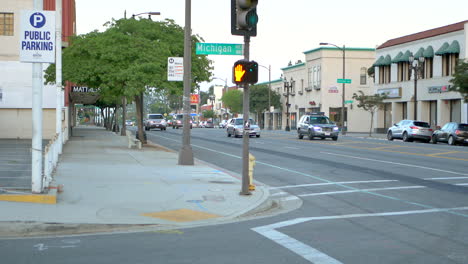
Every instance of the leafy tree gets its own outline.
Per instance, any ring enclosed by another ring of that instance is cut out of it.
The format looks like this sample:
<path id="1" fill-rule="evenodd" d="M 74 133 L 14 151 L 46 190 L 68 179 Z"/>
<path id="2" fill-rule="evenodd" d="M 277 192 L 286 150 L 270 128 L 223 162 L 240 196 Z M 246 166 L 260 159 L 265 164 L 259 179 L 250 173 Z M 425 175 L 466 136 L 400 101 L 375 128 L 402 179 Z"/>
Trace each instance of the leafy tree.
<path id="1" fill-rule="evenodd" d="M 215 112 L 212 110 L 204 110 L 202 113 L 203 117 L 207 119 L 214 118 L 215 116 Z"/>
<path id="2" fill-rule="evenodd" d="M 122 104 L 122 97 L 126 98 L 130 103 L 133 99 L 136 103 L 139 137 L 143 140 L 143 129 L 141 107 L 141 97 L 150 86 L 157 91 L 165 91 L 167 95 L 174 95 L 181 98 L 183 90 L 183 82 L 167 82 L 167 57 L 183 57 L 184 49 L 184 29 L 171 20 L 159 21 L 152 21 L 148 19 L 121 19 L 106 23 L 107 29 L 103 32 L 94 31 L 87 34 L 73 37 L 71 41 L 71 46 L 64 50 L 63 57 L 63 79 L 81 85 L 100 89 L 101 99 L 108 103 Z M 198 83 L 209 80 L 211 76 L 211 62 L 206 55 L 195 55 L 195 43 L 203 40 L 198 36 L 192 36 L 192 88 L 198 87 Z M 55 65 L 51 65 L 46 71 L 46 80 L 50 83 L 55 80 Z"/>
<path id="3" fill-rule="evenodd" d="M 465 102 L 467 102 L 468 100 L 468 61 L 466 61 L 460 60 L 456 66 L 455 68 L 455 72 L 452 79 L 450 81 L 453 85 L 450 90 L 459 92 L 464 98 Z"/>
<path id="4" fill-rule="evenodd" d="M 221 100 L 225 105 L 226 107 L 230 109 L 232 113 L 239 113 L 242 111 L 243 99 L 243 92 L 239 90 L 229 90 L 222 96 Z"/>
<path id="5" fill-rule="evenodd" d="M 281 109 L 281 103 L 280 101 L 281 95 L 275 91 L 271 90 L 269 94 L 269 86 L 265 84 L 261 85 L 255 85 L 250 87 L 250 108 L 251 112 L 255 112 L 257 116 L 257 120 L 259 120 L 259 115 L 265 111 L 269 111 L 269 96 L 271 105 L 275 108 Z"/>
<path id="6" fill-rule="evenodd" d="M 360 94 L 353 93 L 353 97 L 352 98 L 358 101 L 358 107 L 363 109 L 371 114 L 371 122 L 370 127 L 369 136 L 372 136 L 372 132 L 373 126 L 374 115 L 376 111 L 383 108 L 384 104 L 383 100 L 387 98 L 387 95 L 385 94 L 365 95 L 362 90 L 357 91 Z"/>
<path id="7" fill-rule="evenodd" d="M 372 65 L 372 66 L 367 69 L 367 73 L 369 77 L 372 77 L 375 82 L 375 66 Z"/>
<path id="8" fill-rule="evenodd" d="M 209 97 L 210 93 L 209 95 L 209 92 L 200 91 L 199 93 L 200 95 L 200 104 L 207 104 Z"/>

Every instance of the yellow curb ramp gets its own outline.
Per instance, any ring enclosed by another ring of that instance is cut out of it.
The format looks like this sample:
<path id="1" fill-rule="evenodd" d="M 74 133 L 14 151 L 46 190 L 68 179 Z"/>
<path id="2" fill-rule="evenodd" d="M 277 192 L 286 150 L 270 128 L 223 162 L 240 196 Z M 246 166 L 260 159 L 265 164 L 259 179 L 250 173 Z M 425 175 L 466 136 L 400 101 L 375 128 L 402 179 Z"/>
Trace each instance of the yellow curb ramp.
<path id="1" fill-rule="evenodd" d="M 0 201 L 20 202 L 29 203 L 53 204 L 57 204 L 57 199 L 56 190 L 50 190 L 49 193 L 45 194 L 0 194 Z"/>

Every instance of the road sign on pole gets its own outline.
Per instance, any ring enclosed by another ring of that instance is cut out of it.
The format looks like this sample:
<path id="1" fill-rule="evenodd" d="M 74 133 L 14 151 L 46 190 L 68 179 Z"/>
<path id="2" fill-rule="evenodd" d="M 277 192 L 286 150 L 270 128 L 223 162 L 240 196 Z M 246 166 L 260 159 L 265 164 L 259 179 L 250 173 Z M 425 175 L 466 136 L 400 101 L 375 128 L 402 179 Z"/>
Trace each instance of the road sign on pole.
<path id="1" fill-rule="evenodd" d="M 20 62 L 45 63 L 55 63 L 55 11 L 31 10 L 22 10 L 21 13 L 20 34 L 19 32 L 20 40 Z"/>
<path id="2" fill-rule="evenodd" d="M 337 83 L 340 83 L 351 84 L 351 79 L 337 79 Z"/>
<path id="3" fill-rule="evenodd" d="M 168 81 L 183 81 L 184 72 L 183 61 L 183 57 L 169 57 L 168 60 Z"/>
<path id="4" fill-rule="evenodd" d="M 196 54 L 199 55 L 243 55 L 243 44 L 235 44 L 215 43 L 196 43 Z"/>

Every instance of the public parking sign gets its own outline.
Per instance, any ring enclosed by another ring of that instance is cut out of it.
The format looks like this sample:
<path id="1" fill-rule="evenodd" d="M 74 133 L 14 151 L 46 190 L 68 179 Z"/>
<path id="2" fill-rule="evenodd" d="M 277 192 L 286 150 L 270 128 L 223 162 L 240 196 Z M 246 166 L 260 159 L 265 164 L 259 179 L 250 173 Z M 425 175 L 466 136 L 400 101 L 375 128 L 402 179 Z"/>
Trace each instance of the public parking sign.
<path id="1" fill-rule="evenodd" d="M 20 33 L 20 62 L 46 63 L 55 63 L 55 11 L 31 10 L 21 10 Z"/>

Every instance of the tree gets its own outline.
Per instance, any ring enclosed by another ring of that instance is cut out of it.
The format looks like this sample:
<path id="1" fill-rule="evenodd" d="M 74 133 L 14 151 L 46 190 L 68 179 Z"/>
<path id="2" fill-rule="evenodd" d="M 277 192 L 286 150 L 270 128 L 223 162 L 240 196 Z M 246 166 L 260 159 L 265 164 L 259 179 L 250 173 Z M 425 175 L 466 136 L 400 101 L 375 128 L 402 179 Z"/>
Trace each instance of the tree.
<path id="1" fill-rule="evenodd" d="M 215 117 L 215 114 L 213 110 L 204 110 L 202 113 L 202 114 L 205 119 L 210 119 L 211 117 L 211 119 Z"/>
<path id="2" fill-rule="evenodd" d="M 167 82 L 167 57 L 183 57 L 184 49 L 184 29 L 171 20 L 159 21 L 152 21 L 148 19 L 121 19 L 106 23 L 107 29 L 103 32 L 94 31 L 84 35 L 76 36 L 71 39 L 71 46 L 64 50 L 63 57 L 63 79 L 81 85 L 100 89 L 101 98 L 104 102 L 122 104 L 121 98 L 125 97 L 130 103 L 133 99 L 136 103 L 139 137 L 144 143 L 141 107 L 141 96 L 151 87 L 158 92 L 163 90 L 169 95 L 177 95 L 180 99 L 183 89 L 183 82 Z M 203 40 L 198 36 L 192 36 L 192 88 L 198 87 L 198 83 L 209 80 L 211 76 L 211 62 L 206 55 L 195 55 L 195 43 Z M 52 83 L 55 79 L 55 65 L 51 65 L 46 71 L 46 81 Z"/>
<path id="3" fill-rule="evenodd" d="M 468 61 L 459 60 L 459 61 L 455 68 L 455 74 L 454 72 L 453 77 L 450 81 L 453 85 L 450 89 L 451 91 L 455 91 L 460 93 L 464 98 L 465 102 L 467 102 L 468 100 Z"/>
<path id="4" fill-rule="evenodd" d="M 239 113 L 242 111 L 243 99 L 243 92 L 239 90 L 229 90 L 222 96 L 221 101 L 223 102 L 225 106 L 231 110 L 231 113 Z"/>
<path id="5" fill-rule="evenodd" d="M 250 108 L 251 112 L 255 112 L 257 116 L 257 120 L 259 120 L 259 115 L 264 112 L 269 110 L 270 105 L 269 104 L 269 100 L 271 105 L 275 108 L 281 109 L 281 103 L 280 101 L 281 95 L 274 91 L 269 91 L 269 86 L 265 84 L 260 85 L 254 85 L 250 87 Z"/>
<path id="6" fill-rule="evenodd" d="M 368 76 L 373 78 L 373 79 L 375 83 L 375 66 L 373 65 L 367 69 L 367 72 Z"/>
<path id="7" fill-rule="evenodd" d="M 357 91 L 360 94 L 353 93 L 353 97 L 352 98 L 358 101 L 358 107 L 363 109 L 371 114 L 371 121 L 369 134 L 370 138 L 372 136 L 373 122 L 375 112 L 379 109 L 383 108 L 384 104 L 383 100 L 387 98 L 387 95 L 385 94 L 365 95 L 362 90 Z"/>

